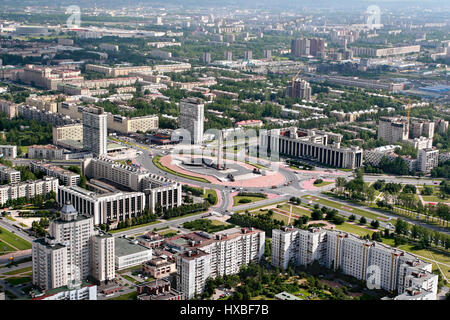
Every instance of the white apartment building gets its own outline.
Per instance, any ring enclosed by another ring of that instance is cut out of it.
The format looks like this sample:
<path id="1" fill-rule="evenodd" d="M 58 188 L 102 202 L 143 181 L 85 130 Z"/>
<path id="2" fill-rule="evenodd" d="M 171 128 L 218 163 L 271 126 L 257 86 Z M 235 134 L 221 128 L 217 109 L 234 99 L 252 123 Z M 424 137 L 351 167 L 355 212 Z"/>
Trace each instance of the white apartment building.
<path id="1" fill-rule="evenodd" d="M 94 229 L 94 221 L 92 216 L 79 215 L 76 209 L 68 201 L 62 206 L 60 218 L 50 221 L 49 230 L 49 235 L 44 239 L 39 239 L 34 241 L 32 246 L 33 266 L 33 284 L 45 290 L 48 290 L 80 283 L 84 280 L 91 278 L 98 282 L 105 281 L 101 279 L 109 280 L 114 278 L 114 270 L 112 273 L 110 268 L 114 269 L 114 259 L 111 259 L 111 253 L 114 257 L 114 250 L 110 248 L 114 241 L 113 237 L 109 235 L 100 235 L 98 231 Z M 103 246 L 103 250 L 99 250 L 98 245 L 105 239 L 106 246 Z M 105 270 L 100 270 L 96 267 L 100 266 L 106 266 Z M 112 252 L 104 252 L 104 250 L 113 250 Z M 103 255 L 98 255 L 98 253 L 103 253 Z"/>
<path id="2" fill-rule="evenodd" d="M 377 167 L 380 163 L 384 156 L 388 159 L 392 158 L 392 161 L 395 157 L 391 154 L 393 154 L 396 148 L 401 148 L 401 146 L 399 145 L 386 145 L 388 146 L 383 146 L 376 148 L 364 151 L 364 163 L 367 164 Z"/>
<path id="3" fill-rule="evenodd" d="M 13 145 L 0 145 L 0 153 L 6 158 L 16 158 L 17 156 L 17 146 Z"/>
<path id="4" fill-rule="evenodd" d="M 177 251 L 181 251 L 181 253 L 177 258 L 177 288 L 184 293 L 186 299 L 190 299 L 197 293 L 201 294 L 203 292 L 206 279 L 220 276 L 237 274 L 243 265 L 247 265 L 251 262 L 258 263 L 264 254 L 265 232 L 251 228 L 234 228 L 218 232 L 213 236 L 202 233 L 193 233 L 174 237 L 170 239 L 166 243 Z"/>
<path id="5" fill-rule="evenodd" d="M 52 191 L 56 194 L 58 193 L 59 181 L 57 178 L 47 176 L 40 180 L 33 180 L 5 185 L 0 185 L 0 204 L 5 204 L 9 200 L 14 200 L 20 198 L 26 198 L 31 199 L 38 195 L 45 195 Z"/>
<path id="6" fill-rule="evenodd" d="M 415 149 L 419 150 L 428 148 L 432 148 L 433 140 L 432 136 L 431 138 L 430 138 L 422 136 L 418 138 L 410 139 L 403 141 L 413 146 Z"/>
<path id="7" fill-rule="evenodd" d="M 297 265 L 305 265 L 315 261 L 330 269 L 337 270 L 366 282 L 369 288 L 373 285 L 388 291 L 395 291 L 400 295 L 409 290 L 417 290 L 436 299 L 438 276 L 431 273 L 431 264 L 421 261 L 411 254 L 385 245 L 380 243 L 361 239 L 353 235 L 344 232 L 314 228 L 307 230 L 298 229 L 291 227 L 285 227 L 280 230 L 273 230 L 272 239 L 272 264 L 276 267 L 286 269 L 290 263 Z M 307 259 L 300 259 L 303 255 Z"/>
<path id="8" fill-rule="evenodd" d="M 102 108 L 87 108 L 83 113 L 83 149 L 91 151 L 96 155 L 103 155 L 107 154 L 107 115 Z"/>
<path id="9" fill-rule="evenodd" d="M 2 182 L 13 183 L 17 183 L 21 181 L 21 176 L 20 171 L 14 169 L 10 167 L 0 164 L 0 181 Z"/>
<path id="10" fill-rule="evenodd" d="M 71 187 L 60 186 L 58 192 L 58 196 L 57 200 L 59 204 L 62 204 L 69 200 L 80 214 L 88 215 L 93 217 L 95 225 L 117 221 L 125 221 L 126 219 L 133 218 L 140 216 L 145 208 L 145 194 L 141 192 L 115 192 L 100 194 L 83 189 L 75 186 Z"/>
<path id="11" fill-rule="evenodd" d="M 199 98 L 194 98 L 190 98 L 182 99 L 180 102 L 180 109 L 179 124 L 180 128 L 188 131 L 190 135 L 191 142 L 194 144 L 200 144 L 203 142 L 204 124 L 204 101 Z"/>
<path id="12" fill-rule="evenodd" d="M 73 287 L 58 288 L 53 290 L 49 290 L 45 292 L 41 295 L 37 295 L 31 300 L 97 300 L 97 285 L 90 285 L 82 286 L 81 285 Z"/>
<path id="13" fill-rule="evenodd" d="M 114 237 L 106 234 L 99 234 L 91 238 L 91 277 L 97 281 L 97 282 L 102 283 L 115 279 L 115 241 Z"/>
<path id="14" fill-rule="evenodd" d="M 64 149 L 59 148 L 53 145 L 33 145 L 28 148 L 28 158 L 33 159 L 59 160 L 64 159 Z"/>
<path id="15" fill-rule="evenodd" d="M 58 166 L 53 165 L 49 163 L 46 163 L 42 161 L 30 161 L 30 167 L 31 171 L 35 173 L 38 172 L 42 172 L 46 175 L 58 178 L 63 185 L 70 186 L 77 186 L 80 180 L 80 175 L 69 170 L 64 169 Z"/>
<path id="16" fill-rule="evenodd" d="M 424 172 L 425 173 L 429 173 L 434 167 L 438 166 L 439 158 L 439 150 L 435 148 L 427 148 L 425 149 L 420 149 L 418 152 L 417 165 L 418 171 Z"/>
<path id="17" fill-rule="evenodd" d="M 108 112 L 107 121 L 107 125 L 109 130 L 119 132 L 124 134 L 135 133 L 139 131 L 144 133 L 149 131 L 158 129 L 159 119 L 158 115 L 151 115 L 131 118 L 119 115 L 114 115 Z"/>
<path id="18" fill-rule="evenodd" d="M 44 239 L 38 239 L 32 242 L 32 272 L 33 284 L 45 290 L 61 287 L 67 285 L 67 249 L 64 245 L 56 243 L 53 241 L 47 241 Z"/>
<path id="19" fill-rule="evenodd" d="M 177 256 L 177 289 L 183 293 L 185 299 L 192 299 L 196 294 L 200 294 L 205 290 L 206 281 L 209 277 L 210 273 L 211 255 L 208 254 L 200 250 L 189 250 Z"/>
<path id="20" fill-rule="evenodd" d="M 55 145 L 59 145 L 65 141 L 75 141 L 82 142 L 83 140 L 83 126 L 80 122 L 75 124 L 69 124 L 61 126 L 53 126 L 52 130 L 52 134 L 53 144 Z"/>

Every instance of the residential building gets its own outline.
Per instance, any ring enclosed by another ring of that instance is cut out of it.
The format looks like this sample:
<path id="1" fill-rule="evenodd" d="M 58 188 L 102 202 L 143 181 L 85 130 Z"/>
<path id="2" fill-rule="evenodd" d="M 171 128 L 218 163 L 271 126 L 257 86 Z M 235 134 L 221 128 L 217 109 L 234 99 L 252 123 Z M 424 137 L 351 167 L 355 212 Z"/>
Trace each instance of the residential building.
<path id="1" fill-rule="evenodd" d="M 252 51 L 248 50 L 247 49 L 244 53 L 244 58 L 245 60 L 249 60 L 253 59 L 253 56 Z"/>
<path id="2" fill-rule="evenodd" d="M 204 52 L 202 58 L 203 63 L 207 64 L 211 63 L 211 54 L 208 52 Z"/>
<path id="3" fill-rule="evenodd" d="M 17 156 L 17 146 L 13 145 L 0 145 L 0 151 L 1 155 L 5 158 L 16 158 Z"/>
<path id="4" fill-rule="evenodd" d="M 32 300 L 97 300 L 97 286 L 95 285 L 84 283 L 82 283 L 76 286 L 65 286 L 45 291 L 41 293 L 33 294 Z"/>
<path id="5" fill-rule="evenodd" d="M 164 237 L 155 232 L 148 232 L 143 235 L 135 238 L 137 239 L 139 244 L 144 246 L 148 248 L 152 248 L 152 249 L 160 247 L 163 243 L 164 241 Z"/>
<path id="6" fill-rule="evenodd" d="M 19 115 L 28 120 L 34 120 L 40 122 L 50 123 L 54 126 L 58 126 L 77 123 L 78 121 L 71 118 L 65 115 L 59 113 L 55 113 L 48 111 L 42 110 L 35 107 L 28 106 L 24 105 L 18 105 L 18 115 Z"/>
<path id="7" fill-rule="evenodd" d="M 117 270 L 121 270 L 140 265 L 152 259 L 152 249 L 147 248 L 141 245 L 135 240 L 130 240 L 126 238 L 122 237 L 115 238 L 115 265 Z"/>
<path id="8" fill-rule="evenodd" d="M 180 100 L 180 109 L 179 124 L 180 128 L 187 130 L 189 132 L 190 136 L 191 143 L 196 144 L 202 144 L 203 140 L 204 126 L 204 103 L 203 99 L 190 97 Z"/>
<path id="9" fill-rule="evenodd" d="M 61 126 L 54 126 L 52 129 L 52 134 L 53 144 L 56 145 L 64 144 L 65 141 L 73 141 L 82 142 L 83 140 L 83 125 L 80 123 L 76 123 L 74 124 L 69 124 Z"/>
<path id="10" fill-rule="evenodd" d="M 432 267 L 431 263 L 421 261 L 412 254 L 396 249 L 374 241 L 364 240 L 345 232 L 315 228 L 304 230 L 291 227 L 285 227 L 272 231 L 272 265 L 285 269 L 291 264 L 297 266 L 310 264 L 315 261 L 327 268 L 340 271 L 345 274 L 366 282 L 369 288 L 378 288 L 397 293 L 400 299 L 406 298 L 404 293 L 415 289 L 434 300 L 436 299 L 438 276 L 431 273 Z"/>
<path id="11" fill-rule="evenodd" d="M 68 186 L 77 186 L 80 180 L 80 175 L 71 171 L 52 164 L 41 161 L 30 161 L 30 167 L 31 171 L 35 173 L 38 172 L 42 172 L 46 175 L 58 178 L 63 185 Z"/>
<path id="12" fill-rule="evenodd" d="M 113 236 L 109 234 L 99 234 L 91 237 L 91 277 L 96 283 L 101 284 L 107 283 L 115 278 L 115 240 Z"/>
<path id="13" fill-rule="evenodd" d="M 286 95 L 292 98 L 299 98 L 303 100 L 307 100 L 307 101 L 311 100 L 311 88 L 308 82 L 299 78 L 298 78 L 289 85 L 288 86 L 286 91 Z"/>
<path id="14" fill-rule="evenodd" d="M 426 173 L 430 173 L 433 168 L 438 166 L 439 158 L 439 150 L 435 148 L 425 148 L 419 150 L 417 160 L 418 160 L 417 165 L 418 171 Z"/>
<path id="15" fill-rule="evenodd" d="M 341 168 L 357 168 L 362 166 L 363 156 L 363 150 L 358 147 L 345 148 L 340 146 L 339 141 L 328 145 L 329 137 L 328 133 L 318 133 L 313 130 L 302 131 L 296 127 L 291 127 L 286 129 L 275 129 L 267 131 L 260 131 L 260 141 L 259 146 L 260 150 L 265 150 L 265 152 L 277 153 L 281 155 L 285 154 L 293 157 L 303 158 L 320 163 Z"/>
<path id="16" fill-rule="evenodd" d="M 224 59 L 228 61 L 232 61 L 232 51 L 225 51 L 224 55 Z"/>
<path id="17" fill-rule="evenodd" d="M 378 127 L 378 138 L 382 138 L 382 139 L 391 144 L 395 143 L 395 142 L 408 140 L 409 136 L 409 124 L 406 118 L 386 117 L 380 117 Z"/>
<path id="18" fill-rule="evenodd" d="M 40 180 L 31 180 L 22 182 L 18 181 L 18 182 L 0 186 L 0 204 L 5 204 L 9 200 L 14 200 L 20 198 L 24 198 L 31 199 L 38 195 L 45 195 L 51 192 L 57 194 L 59 186 L 59 180 L 56 178 L 47 176 Z"/>
<path id="19" fill-rule="evenodd" d="M 28 147 L 28 158 L 33 159 L 59 160 L 64 159 L 64 154 L 63 156 L 64 149 L 59 148 L 53 145 L 33 145 Z"/>
<path id="20" fill-rule="evenodd" d="M 13 102 L 1 99 L 0 100 L 0 112 L 5 113 L 8 117 L 10 120 L 18 115 L 18 104 L 16 104 Z"/>
<path id="21" fill-rule="evenodd" d="M 134 117 L 132 118 L 119 115 L 114 115 L 108 112 L 107 117 L 107 124 L 108 130 L 114 131 L 125 134 L 140 132 L 147 133 L 145 132 L 156 130 L 158 129 L 159 117 L 156 115 L 150 115 L 139 117 Z"/>
<path id="22" fill-rule="evenodd" d="M 416 121 L 412 121 L 411 126 L 412 138 L 420 138 L 418 137 L 424 136 L 428 138 L 433 138 L 434 134 L 434 130 L 435 124 L 433 121 L 429 121 L 420 120 Z"/>
<path id="23" fill-rule="evenodd" d="M 360 55 L 375 57 L 384 57 L 389 56 L 402 55 L 420 52 L 421 46 L 419 45 L 415 45 L 411 46 L 404 46 L 388 48 L 381 48 L 357 47 L 352 48 L 354 56 L 362 56 Z"/>
<path id="24" fill-rule="evenodd" d="M 87 109 L 83 113 L 83 146 L 85 150 L 92 151 L 95 155 L 99 156 L 107 154 L 107 115 L 102 108 L 96 108 L 92 107 Z"/>
<path id="25" fill-rule="evenodd" d="M 57 104 L 56 100 L 59 96 L 38 96 L 36 94 L 32 95 L 31 95 L 27 98 L 26 99 L 25 104 L 31 106 L 33 106 L 39 109 L 52 112 L 57 114 Z"/>
<path id="26" fill-rule="evenodd" d="M 271 59 L 272 57 L 272 51 L 270 50 L 264 50 L 263 55 L 264 53 L 264 58 L 267 59 Z"/>
<path id="27" fill-rule="evenodd" d="M 17 183 L 21 181 L 21 176 L 20 171 L 14 169 L 10 167 L 0 164 L 0 180 L 3 184 L 4 182 L 9 183 Z"/>

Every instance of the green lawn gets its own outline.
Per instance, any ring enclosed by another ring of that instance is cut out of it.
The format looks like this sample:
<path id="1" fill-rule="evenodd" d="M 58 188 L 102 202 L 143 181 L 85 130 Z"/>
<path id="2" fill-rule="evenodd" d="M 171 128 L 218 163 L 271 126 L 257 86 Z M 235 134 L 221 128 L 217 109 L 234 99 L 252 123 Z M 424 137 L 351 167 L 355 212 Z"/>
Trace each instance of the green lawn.
<path id="1" fill-rule="evenodd" d="M 7 243 L 21 250 L 31 249 L 31 243 L 23 239 L 7 230 L 0 227 L 0 240 L 2 240 Z"/>
<path id="2" fill-rule="evenodd" d="M 428 196 L 422 196 L 423 200 L 429 202 L 443 202 L 447 203 L 450 202 L 450 199 L 445 199 L 447 200 L 442 199 L 435 195 L 432 195 Z"/>
<path id="3" fill-rule="evenodd" d="M 293 213 L 301 216 L 304 215 L 311 217 L 311 211 L 308 210 L 304 208 L 302 208 L 298 206 L 292 205 L 292 209 Z M 284 210 L 290 212 L 290 205 L 288 204 L 284 204 L 278 209 Z"/>
<path id="4" fill-rule="evenodd" d="M 175 217 L 173 217 L 166 220 L 169 221 L 170 221 L 178 219 L 185 217 L 197 215 L 199 215 L 208 211 L 206 210 L 203 211 L 195 212 L 188 214 Z"/>
<path id="5" fill-rule="evenodd" d="M 32 278 L 27 276 L 28 277 L 14 277 L 6 278 L 5 281 L 6 281 L 12 285 L 16 285 L 31 282 L 32 280 Z"/>
<path id="6" fill-rule="evenodd" d="M 387 219 L 386 217 L 370 212 L 356 208 L 351 206 L 351 204 L 345 205 L 336 202 L 321 198 L 317 197 L 309 196 L 305 196 L 302 198 L 305 198 L 314 202 L 331 207 L 352 213 L 372 219 L 386 221 Z"/>
<path id="7" fill-rule="evenodd" d="M 193 180 L 206 183 L 210 183 L 210 181 L 206 179 L 199 177 L 189 175 L 177 172 L 165 166 L 160 163 L 161 156 L 157 156 L 152 159 L 153 164 L 159 168 L 160 169 L 169 173 L 182 177 Z"/>
<path id="8" fill-rule="evenodd" d="M 317 184 L 313 184 L 314 187 L 321 187 L 332 184 L 335 182 L 333 181 L 324 181 L 322 182 Z"/>
<path id="9" fill-rule="evenodd" d="M 344 223 L 340 225 L 336 225 L 336 227 L 335 228 L 342 231 L 355 234 L 359 236 L 364 236 L 368 234 L 371 236 L 374 232 L 374 231 L 366 229 L 362 227 L 355 225 L 353 225 L 348 223 Z"/>
<path id="10" fill-rule="evenodd" d="M 13 275 L 23 273 L 28 271 L 32 271 L 32 267 L 31 266 L 29 267 L 24 268 L 11 271 L 5 273 L 2 275 Z"/>
<path id="11" fill-rule="evenodd" d="M 206 199 L 210 193 L 211 194 L 215 197 L 216 200 L 214 204 L 211 205 L 216 205 L 218 200 L 217 194 L 215 190 L 213 189 L 205 189 L 205 191 L 204 198 Z"/>
<path id="12" fill-rule="evenodd" d="M 17 250 L 11 247 L 11 246 L 4 242 L 0 240 L 0 255 L 4 254 L 4 249 L 6 246 L 6 253 L 8 253 L 12 252 L 17 251 Z"/>
<path id="13" fill-rule="evenodd" d="M 140 281 L 139 281 L 130 276 L 123 274 L 121 276 L 131 282 L 135 284 L 139 284 L 142 282 Z"/>
<path id="14" fill-rule="evenodd" d="M 120 232 L 134 229 L 151 225 L 161 222 L 158 220 L 152 222 L 144 224 L 132 226 L 127 228 L 111 230 L 107 232 L 111 233 L 116 233 Z"/>
<path id="15" fill-rule="evenodd" d="M 237 206 L 249 203 L 253 203 L 254 202 L 263 200 L 267 199 L 267 198 L 252 196 L 234 196 L 233 199 L 233 206 Z M 240 199 L 241 201 L 242 199 L 246 199 L 250 200 L 250 202 L 244 203 L 239 203 Z"/>

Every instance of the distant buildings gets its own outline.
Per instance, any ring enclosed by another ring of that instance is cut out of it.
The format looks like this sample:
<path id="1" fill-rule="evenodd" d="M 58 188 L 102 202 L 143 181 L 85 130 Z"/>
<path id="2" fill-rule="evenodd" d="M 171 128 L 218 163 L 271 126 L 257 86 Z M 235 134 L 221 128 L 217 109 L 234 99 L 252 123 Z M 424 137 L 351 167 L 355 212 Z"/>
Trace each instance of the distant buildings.
<path id="1" fill-rule="evenodd" d="M 59 126 L 53 126 L 52 130 L 52 134 L 53 144 L 58 145 L 62 145 L 60 146 L 66 147 L 68 141 L 74 141 L 82 144 L 83 138 L 83 125 L 80 123 L 73 123 L 75 124 L 70 124 Z"/>
<path id="2" fill-rule="evenodd" d="M 232 61 L 232 55 L 233 57 L 232 52 L 233 51 L 225 51 L 224 55 L 224 59 L 227 61 Z"/>
<path id="3" fill-rule="evenodd" d="M 93 108 L 89 108 L 83 112 L 83 147 L 85 150 L 92 151 L 95 155 L 99 156 L 107 154 L 107 115 L 102 108 L 95 108 L 91 107 Z"/>
<path id="4" fill-rule="evenodd" d="M 390 56 L 401 55 L 420 52 L 420 45 L 415 45 L 411 46 L 406 46 L 387 48 L 380 48 L 356 47 L 352 48 L 354 56 L 360 56 L 381 57 Z"/>
<path id="5" fill-rule="evenodd" d="M 417 138 L 423 136 L 430 138 L 433 138 L 434 134 L 435 122 L 431 121 L 421 120 L 414 120 L 416 121 L 412 121 L 411 126 L 412 136 L 413 138 Z"/>
<path id="6" fill-rule="evenodd" d="M 151 115 L 139 117 L 134 117 L 132 118 L 119 115 L 114 115 L 110 113 L 107 113 L 107 126 L 108 130 L 118 132 L 124 134 L 128 134 L 132 133 L 141 132 L 145 133 L 149 131 L 158 130 L 159 118 L 157 115 Z"/>
<path id="7" fill-rule="evenodd" d="M 244 53 L 244 58 L 245 60 L 249 60 L 253 59 L 253 55 L 252 51 L 248 50 L 247 49 Z"/>
<path id="8" fill-rule="evenodd" d="M 311 55 L 316 57 L 320 56 L 321 58 L 325 53 L 325 40 L 320 38 L 310 38 L 312 39 L 304 38 L 300 38 L 296 39 L 293 39 L 291 43 L 291 54 L 296 57 L 307 56 Z"/>
<path id="9" fill-rule="evenodd" d="M 173 300 L 184 300 L 183 295 L 180 291 L 172 289 L 170 282 L 165 279 L 160 280 L 156 280 L 148 283 L 141 284 L 137 286 L 137 294 L 138 292 L 137 300 L 148 300 L 152 301 Z"/>
<path id="10" fill-rule="evenodd" d="M 3 183 L 16 183 L 21 181 L 21 172 L 13 168 L 0 164 L 0 181 Z"/>
<path id="11" fill-rule="evenodd" d="M 309 83 L 302 79 L 298 78 L 290 84 L 288 86 L 286 91 L 286 95 L 291 98 L 299 98 L 303 100 L 307 100 L 307 101 L 311 100 L 311 88 Z"/>
<path id="12" fill-rule="evenodd" d="M 270 50 L 264 50 L 263 53 L 265 59 L 272 59 L 272 51 Z"/>
<path id="13" fill-rule="evenodd" d="M 439 150 L 435 148 L 426 148 L 418 150 L 417 163 L 417 165 L 418 171 L 426 173 L 430 173 L 431 172 L 433 168 L 438 166 L 439 158 Z"/>
<path id="14" fill-rule="evenodd" d="M 204 101 L 199 98 L 185 98 L 180 101 L 180 108 L 179 125 L 181 129 L 185 129 L 189 132 L 190 136 L 191 143 L 196 144 L 202 144 L 203 140 L 204 126 Z"/>
<path id="15" fill-rule="evenodd" d="M 327 268 L 340 271 L 345 274 L 366 282 L 369 287 L 377 287 L 389 291 L 395 291 L 399 295 L 394 299 L 419 300 L 436 300 L 438 275 L 431 273 L 432 267 L 431 263 L 421 261 L 416 256 L 385 245 L 377 242 L 360 239 L 353 235 L 344 232 L 314 228 L 303 230 L 285 226 L 282 230 L 273 230 L 272 243 L 272 265 L 286 270 L 291 262 L 295 266 L 305 266 L 316 261 Z"/>
<path id="16" fill-rule="evenodd" d="M 28 147 L 28 158 L 33 159 L 59 160 L 64 159 L 64 154 L 63 156 L 64 149 L 59 148 L 53 145 L 33 145 Z"/>

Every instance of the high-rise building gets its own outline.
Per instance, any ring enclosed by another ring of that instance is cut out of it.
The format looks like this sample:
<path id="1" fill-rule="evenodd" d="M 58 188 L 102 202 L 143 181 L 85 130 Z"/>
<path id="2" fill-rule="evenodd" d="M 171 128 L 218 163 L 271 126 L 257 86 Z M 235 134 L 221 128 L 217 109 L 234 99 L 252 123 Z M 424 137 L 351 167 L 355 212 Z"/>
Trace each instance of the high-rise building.
<path id="1" fill-rule="evenodd" d="M 378 127 L 378 138 L 382 138 L 388 143 L 392 144 L 398 141 L 406 141 L 409 137 L 409 124 L 406 118 L 380 117 Z"/>
<path id="2" fill-rule="evenodd" d="M 398 296 L 393 299 L 426 300 L 436 300 L 438 276 L 432 273 L 432 267 L 431 263 L 421 261 L 414 255 L 385 245 L 374 241 L 364 240 L 345 232 L 315 228 L 304 230 L 291 227 L 283 227 L 272 232 L 272 265 L 286 270 L 291 263 L 295 266 L 306 265 L 316 261 L 321 265 L 327 268 L 340 271 L 345 274 L 366 282 L 368 286 L 393 292 L 397 292 Z M 416 294 L 410 294 L 413 290 Z"/>
<path id="3" fill-rule="evenodd" d="M 302 56 L 306 56 L 310 54 L 310 43 L 308 39 L 304 38 L 300 38 L 296 39 L 293 39 L 291 43 L 291 54 L 294 56 L 298 57 Z"/>
<path id="4" fill-rule="evenodd" d="M 244 59 L 247 60 L 251 60 L 253 58 L 252 51 L 248 50 L 247 49 L 244 53 Z"/>
<path id="5" fill-rule="evenodd" d="M 417 167 L 418 171 L 426 173 L 429 173 L 434 167 L 438 166 L 439 158 L 439 150 L 435 148 L 426 148 L 418 150 L 417 163 Z"/>
<path id="6" fill-rule="evenodd" d="M 272 57 L 272 51 L 270 50 L 264 50 L 264 58 L 267 59 L 271 59 Z"/>
<path id="7" fill-rule="evenodd" d="M 310 45 L 310 55 L 315 56 L 321 56 L 324 54 L 325 50 L 325 40 L 321 38 L 311 38 L 313 39 L 309 39 Z"/>
<path id="8" fill-rule="evenodd" d="M 89 278 L 101 283 L 115 278 L 114 243 L 114 238 L 109 235 L 101 235 L 94 227 L 94 221 L 92 216 L 79 215 L 75 208 L 68 202 L 62 207 L 60 218 L 50 221 L 49 234 L 46 238 L 35 240 L 32 245 L 33 284 L 45 290 L 76 284 Z"/>
<path id="9" fill-rule="evenodd" d="M 107 115 L 102 108 L 91 107 L 87 109 L 83 112 L 83 149 L 91 151 L 98 156 L 107 154 Z"/>
<path id="10" fill-rule="evenodd" d="M 208 52 L 204 52 L 203 55 L 202 59 L 204 63 L 208 64 L 211 63 L 211 54 Z"/>
<path id="11" fill-rule="evenodd" d="M 293 86 L 292 88 L 292 83 L 288 85 L 286 93 L 288 97 L 295 98 L 300 98 L 306 100 L 311 100 L 311 89 L 310 84 L 306 81 L 299 78 L 298 78 L 293 82 Z"/>
<path id="12" fill-rule="evenodd" d="M 232 61 L 232 51 L 225 51 L 224 56 L 225 60 L 230 61 Z"/>
<path id="13" fill-rule="evenodd" d="M 191 136 L 191 142 L 194 144 L 200 144 L 203 142 L 204 124 L 204 103 L 203 99 L 190 97 L 191 98 L 182 99 L 180 102 L 180 109 L 179 124 L 180 128 L 187 130 Z"/>

